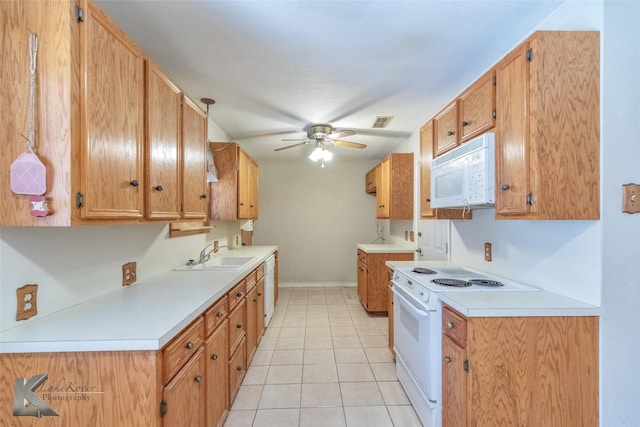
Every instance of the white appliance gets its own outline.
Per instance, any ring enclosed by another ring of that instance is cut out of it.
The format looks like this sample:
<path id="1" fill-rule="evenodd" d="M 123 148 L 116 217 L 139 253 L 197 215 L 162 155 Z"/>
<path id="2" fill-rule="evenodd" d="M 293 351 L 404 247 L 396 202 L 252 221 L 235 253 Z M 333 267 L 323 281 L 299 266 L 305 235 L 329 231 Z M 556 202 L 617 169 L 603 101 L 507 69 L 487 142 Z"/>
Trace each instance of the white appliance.
<path id="1" fill-rule="evenodd" d="M 495 133 L 487 132 L 457 147 L 434 159 L 431 164 L 430 207 L 435 208 L 470 208 L 493 207 L 495 203 Z"/>
<path id="2" fill-rule="evenodd" d="M 274 313 L 275 299 L 275 255 L 271 254 L 267 259 L 264 264 L 265 275 L 264 276 L 265 285 L 264 290 L 265 294 L 264 303 L 265 305 L 264 310 L 265 314 L 264 323 L 265 328 L 269 323 Z"/>
<path id="3" fill-rule="evenodd" d="M 442 427 L 442 311 L 439 293 L 458 291 L 535 291 L 539 289 L 511 282 L 500 281 L 469 269 L 434 262 L 428 263 L 429 267 L 406 267 L 396 268 L 393 275 L 394 321 L 394 349 L 396 353 L 396 374 L 423 425 L 427 427 Z M 449 285 L 434 283 L 433 280 L 449 283 Z"/>

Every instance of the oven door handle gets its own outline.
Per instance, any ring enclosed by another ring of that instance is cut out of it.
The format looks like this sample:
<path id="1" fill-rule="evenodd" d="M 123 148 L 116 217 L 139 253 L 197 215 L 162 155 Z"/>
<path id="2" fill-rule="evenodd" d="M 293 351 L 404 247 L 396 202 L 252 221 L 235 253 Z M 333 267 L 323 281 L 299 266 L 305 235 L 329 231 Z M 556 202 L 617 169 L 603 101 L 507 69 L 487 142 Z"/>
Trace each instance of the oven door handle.
<path id="1" fill-rule="evenodd" d="M 399 301 L 403 307 L 407 307 L 413 314 L 414 316 L 424 318 L 428 318 L 430 312 L 416 308 L 414 304 L 410 301 L 403 294 L 404 292 L 400 290 L 396 285 L 391 288 L 392 292 L 402 301 Z"/>

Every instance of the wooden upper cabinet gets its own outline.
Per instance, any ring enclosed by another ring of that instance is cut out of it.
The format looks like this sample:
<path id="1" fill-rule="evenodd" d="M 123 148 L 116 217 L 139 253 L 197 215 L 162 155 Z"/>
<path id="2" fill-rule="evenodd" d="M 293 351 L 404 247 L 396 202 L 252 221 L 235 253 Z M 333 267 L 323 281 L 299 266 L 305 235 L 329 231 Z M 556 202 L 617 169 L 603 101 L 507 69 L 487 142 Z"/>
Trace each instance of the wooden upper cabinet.
<path id="1" fill-rule="evenodd" d="M 147 60 L 146 74 L 147 100 L 146 118 L 147 122 L 146 147 L 146 217 L 150 219 L 176 219 L 180 217 L 180 176 L 179 161 L 181 134 L 181 113 L 182 91 L 154 64 Z"/>
<path id="2" fill-rule="evenodd" d="M 81 109 L 80 190 L 79 199 L 84 199 L 80 212 L 81 218 L 140 218 L 144 216 L 144 196 L 145 190 L 144 167 L 144 63 L 142 51 L 92 3 L 88 1 L 84 19 L 81 25 L 82 50 L 81 55 Z"/>
<path id="3" fill-rule="evenodd" d="M 238 219 L 258 219 L 258 164 L 241 148 L 239 148 L 238 187 Z"/>
<path id="4" fill-rule="evenodd" d="M 376 173 L 376 167 L 373 167 L 365 176 L 365 189 L 366 193 L 371 194 L 375 194 L 377 190 Z"/>
<path id="5" fill-rule="evenodd" d="M 458 116 L 457 101 L 453 101 L 434 117 L 433 121 L 434 133 L 433 149 L 434 157 L 438 156 L 456 147 L 460 142 L 458 134 Z"/>
<path id="6" fill-rule="evenodd" d="M 463 214 L 463 209 L 444 209 L 440 208 L 436 209 L 430 207 L 430 171 L 433 154 L 433 140 L 434 136 L 433 121 L 431 120 L 421 127 L 420 132 L 420 215 L 421 219 L 471 219 L 473 213 L 469 211 Z"/>
<path id="7" fill-rule="evenodd" d="M 258 175 L 259 169 L 257 163 L 235 142 L 229 143 L 209 143 L 214 153 L 214 160 L 220 181 L 208 184 L 211 198 L 209 205 L 209 219 L 214 220 L 258 219 L 258 204 L 259 184 Z"/>
<path id="8" fill-rule="evenodd" d="M 207 120 L 206 113 L 189 98 L 183 95 L 182 110 L 182 159 L 181 163 L 182 175 L 182 219 L 205 219 L 207 215 L 207 189 L 206 174 L 207 162 L 206 158 L 207 130 Z"/>
<path id="9" fill-rule="evenodd" d="M 535 33 L 496 65 L 496 218 L 548 219 L 599 219 L 600 192 L 599 177 L 600 132 L 599 128 L 600 114 L 600 71 L 599 32 L 552 31 L 541 31 Z"/>
<path id="10" fill-rule="evenodd" d="M 484 75 L 463 92 L 458 99 L 459 133 L 461 143 L 481 134 L 486 132 L 494 127 L 495 123 L 494 112 L 495 114 L 495 70 L 491 70 Z"/>
<path id="11" fill-rule="evenodd" d="M 377 218 L 389 218 L 390 214 L 390 164 L 391 163 L 389 157 L 388 159 L 383 160 L 376 169 L 376 186 L 377 190 L 376 195 L 376 212 Z"/>

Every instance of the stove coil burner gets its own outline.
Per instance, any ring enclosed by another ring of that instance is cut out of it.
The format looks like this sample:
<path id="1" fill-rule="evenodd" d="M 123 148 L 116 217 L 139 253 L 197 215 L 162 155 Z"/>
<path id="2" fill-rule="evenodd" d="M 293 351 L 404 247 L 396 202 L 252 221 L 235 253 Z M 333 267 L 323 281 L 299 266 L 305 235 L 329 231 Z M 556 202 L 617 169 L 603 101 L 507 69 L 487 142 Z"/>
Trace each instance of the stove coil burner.
<path id="1" fill-rule="evenodd" d="M 467 282 L 471 285 L 476 285 L 490 287 L 497 287 L 504 286 L 504 284 L 500 282 L 492 280 L 486 279 L 472 279 Z"/>
<path id="2" fill-rule="evenodd" d="M 412 271 L 416 273 L 423 274 L 435 274 L 438 272 L 427 268 L 417 267 L 412 270 Z"/>
<path id="3" fill-rule="evenodd" d="M 471 283 L 463 280 L 447 278 L 442 278 L 440 279 L 432 279 L 431 282 L 437 284 L 446 286 L 459 287 L 466 287 L 471 286 Z"/>

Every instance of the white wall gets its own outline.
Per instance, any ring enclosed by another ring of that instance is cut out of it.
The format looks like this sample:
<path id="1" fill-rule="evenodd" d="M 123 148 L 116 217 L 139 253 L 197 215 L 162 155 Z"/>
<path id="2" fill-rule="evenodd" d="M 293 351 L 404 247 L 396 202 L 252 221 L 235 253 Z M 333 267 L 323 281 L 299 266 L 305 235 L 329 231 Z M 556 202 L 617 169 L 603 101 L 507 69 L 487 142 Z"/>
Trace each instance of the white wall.
<path id="1" fill-rule="evenodd" d="M 640 3 L 628 1 L 608 1 L 604 1 L 604 21 L 602 87 L 602 162 L 603 166 L 602 183 L 602 305 L 601 328 L 601 426 L 610 427 L 639 425 L 640 407 L 638 396 L 640 380 L 637 357 L 640 352 L 640 341 L 638 329 L 640 322 L 640 281 L 639 277 L 640 231 L 640 214 L 630 215 L 621 212 L 621 184 L 640 183 L 640 138 L 637 131 L 637 123 L 640 112 L 638 101 L 640 96 Z"/>
<path id="2" fill-rule="evenodd" d="M 360 243 L 372 243 L 377 237 L 376 228 L 375 197 L 365 193 L 365 174 L 377 163 L 373 161 L 341 161 L 338 154 L 324 168 L 306 159 L 293 162 L 259 161 L 259 179 L 260 183 L 259 204 L 260 219 L 254 224 L 254 244 L 273 244 L 279 246 L 279 277 L 282 282 L 305 283 L 355 283 L 357 259 L 356 245 Z"/>

